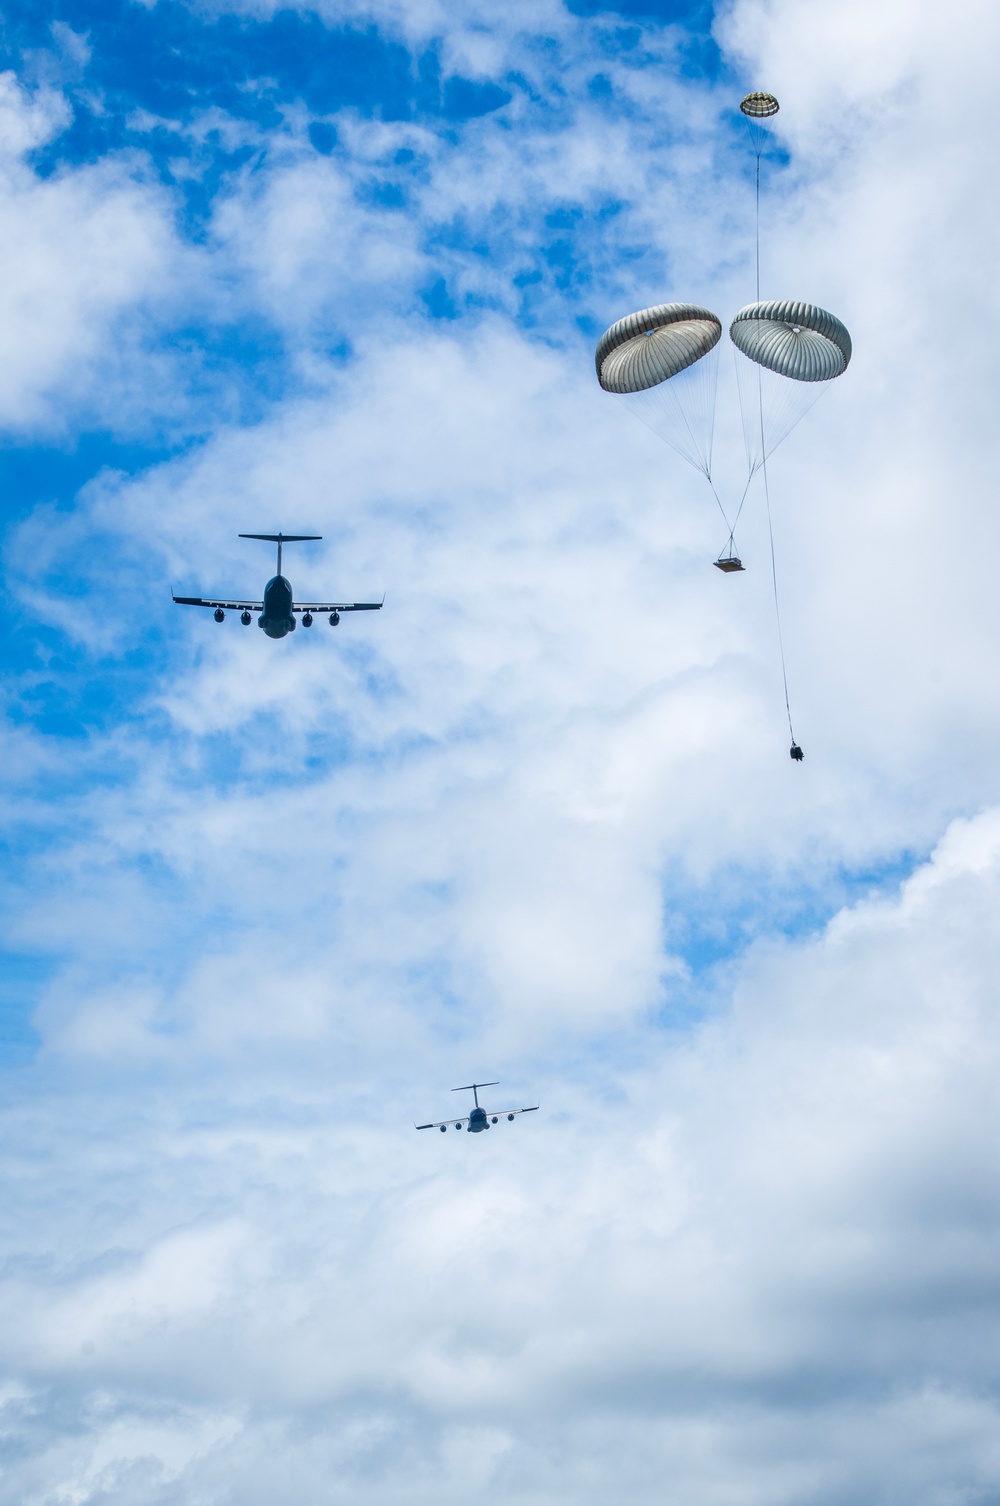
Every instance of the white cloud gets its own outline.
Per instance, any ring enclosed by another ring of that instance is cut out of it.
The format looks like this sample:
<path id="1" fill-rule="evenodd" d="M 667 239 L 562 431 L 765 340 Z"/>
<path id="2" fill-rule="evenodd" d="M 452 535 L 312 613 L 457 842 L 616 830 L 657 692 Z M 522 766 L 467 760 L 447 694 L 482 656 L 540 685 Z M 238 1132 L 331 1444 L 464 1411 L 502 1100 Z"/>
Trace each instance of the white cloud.
<path id="1" fill-rule="evenodd" d="M 125 158 L 109 159 L 41 179 L 23 160 L 23 156 L 66 128 L 70 116 L 63 96 L 45 88 L 29 94 L 8 72 L 0 77 L 0 193 L 4 231 L 0 244 L 0 422 L 15 430 L 63 427 L 66 403 L 92 405 L 95 370 L 113 368 L 123 359 L 115 342 L 134 340 L 134 330 L 123 334 L 120 319 L 159 295 L 176 251 L 166 205 L 158 191 L 143 180 L 140 165 Z"/>
<path id="2" fill-rule="evenodd" d="M 59 1208 L 30 1214 L 32 1262 L 17 1262 L 4 1284 L 6 1362 L 29 1370 L 36 1410 L 68 1380 L 116 1399 L 107 1415 L 78 1420 L 75 1478 L 151 1414 L 192 1416 L 179 1491 L 276 1500 L 271 1454 L 305 1502 L 362 1490 L 369 1499 L 464 1500 L 471 1468 L 487 1498 L 599 1502 L 613 1489 L 650 1490 L 667 1475 L 695 1501 L 845 1500 L 903 1486 L 940 1501 L 954 1488 L 985 1499 L 997 1484 L 994 1342 L 997 1194 L 989 1150 L 999 1129 L 994 1085 L 999 1047 L 992 920 L 1000 893 L 1000 819 L 993 813 L 956 826 L 896 899 L 876 898 L 838 916 L 821 937 L 793 945 L 761 944 L 733 974 L 733 1009 L 684 1037 L 645 1035 L 643 1066 L 622 1074 L 616 1102 L 599 1067 L 558 1072 L 542 1085 L 543 1113 L 477 1140 L 408 1131 L 404 1103 L 358 1097 L 332 1035 L 321 1029 L 306 1058 L 257 1016 L 255 1042 L 238 1073 L 192 1093 L 190 1041 L 181 1044 L 138 1119 L 128 1085 L 107 1086 L 100 1120 L 81 1126 L 51 1115 L 57 1078 L 16 1112 Z M 46 1240 L 70 1234 L 75 1250 L 118 1248 L 99 1271 L 58 1269 Z M 65 1194 L 98 1176 L 103 1190 L 97 1208 Z M 176 1472 L 168 1443 L 149 1437 L 143 1451 Z M 445 1057 L 425 1037 L 423 1077 L 439 1073 Z M 404 1066 L 388 1036 L 381 1052 L 398 1081 Z M 17 1219 L 31 1185 L 23 1178 L 9 1214 Z M 260 998 L 277 998 L 272 980 L 258 973 Z M 427 1082 L 423 1113 L 443 1107 Z M 149 1168 L 139 1196 L 131 1166 Z M 241 1227 L 218 1221 L 239 1205 Z"/>
<path id="3" fill-rule="evenodd" d="M 58 91 L 42 88 L 32 93 L 22 88 L 13 72 L 6 71 L 0 75 L 0 143 L 6 155 L 16 158 L 45 144 L 69 123 L 70 113 L 65 100 Z"/>
<path id="4" fill-rule="evenodd" d="M 61 300 L 57 332 L 22 380 L 32 414 L 75 362 L 99 370 L 116 319 L 143 304 L 150 277 L 199 307 L 255 308 L 280 326 L 310 383 L 252 428 L 216 424 L 202 448 L 138 478 L 98 477 L 71 514 L 42 510 L 12 545 L 15 588 L 74 645 L 73 674 L 119 675 L 124 626 L 154 621 L 156 665 L 122 721 L 63 752 L 18 731 L 6 769 L 9 821 L 62 830 L 21 860 L 11 941 L 62 962 L 42 994 L 39 1062 L 9 1077 L 4 1132 L 3 1421 L 17 1452 L 0 1500 L 279 1502 L 512 1500 L 581 1506 L 653 1491 L 700 1503 L 990 1500 L 996 1493 L 996 910 L 1000 877 L 992 394 L 994 205 L 981 187 L 992 30 L 970 56 L 919 9 L 893 14 L 893 43 L 851 69 L 840 9 L 737 7 L 725 28 L 781 97 L 793 164 L 765 180 L 765 283 L 834 307 L 856 335 L 853 367 L 777 458 L 772 471 L 794 706 L 807 763 L 787 760 L 760 506 L 743 532 L 747 576 L 718 577 L 716 523 L 693 475 L 600 393 L 555 283 L 542 297 L 543 334 L 512 323 L 511 268 L 534 254 L 550 202 L 597 203 L 616 176 L 630 202 L 611 228 L 572 229 L 593 270 L 571 313 L 685 293 L 729 313 L 749 296 L 746 162 L 707 129 L 725 96 L 607 63 L 636 114 L 605 129 L 589 105 L 558 127 L 473 122 L 452 147 L 415 128 L 340 119 L 341 158 L 309 159 L 290 122 L 263 166 L 225 185 L 206 252 L 193 259 L 162 230 L 161 201 L 115 162 L 44 183 L 13 173 Z M 324 546 L 287 557 L 302 590 L 387 593 L 386 611 L 279 643 L 172 608 L 165 585 L 250 590 L 269 573 L 268 553 L 234 534 L 273 526 L 325 532 Z M 542 1112 L 479 1138 L 414 1132 L 472 1072 L 499 1077 L 512 1105 L 542 1099 Z M 838 880 L 928 850 L 955 813 L 965 813 L 900 893 L 876 893 L 799 942 L 780 939 L 783 919 L 834 907 Z M 428 161 L 409 210 L 388 216 L 354 193 L 404 142 Z M 411 311 L 426 274 L 440 269 L 490 307 L 477 321 L 435 326 Z M 433 234 L 460 212 L 511 227 L 496 262 Z M 694 935 L 729 949 L 729 962 L 703 975 L 671 955 Z M 46 809 L 30 781 L 34 746 L 68 788 Z M 83 225 L 79 267 L 58 261 L 65 222 Z M 323 341 L 343 327 L 356 355 L 331 365 Z M 664 167 L 661 146 L 679 119 L 692 137 Z M 735 477 L 739 442 L 730 408 L 721 448 Z M 588 31 L 574 62 L 574 101 L 593 55 Z M 935 67 L 956 86 L 929 120 Z M 838 79 L 850 74 L 851 112 L 833 109 Z M 14 95 L 21 134 L 44 127 Z M 149 350 L 143 312 L 125 330 Z M 68 605 L 65 576 L 91 589 Z"/>

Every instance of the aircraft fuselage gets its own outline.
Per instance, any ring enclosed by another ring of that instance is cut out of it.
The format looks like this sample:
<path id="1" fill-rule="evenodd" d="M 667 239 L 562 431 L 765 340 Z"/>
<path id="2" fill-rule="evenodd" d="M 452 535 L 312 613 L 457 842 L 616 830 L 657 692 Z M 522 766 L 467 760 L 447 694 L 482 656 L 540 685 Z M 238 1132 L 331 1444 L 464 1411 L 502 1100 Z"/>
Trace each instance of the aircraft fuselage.
<path id="1" fill-rule="evenodd" d="M 270 637 L 274 639 L 282 638 L 297 627 L 292 609 L 293 603 L 292 590 L 289 580 L 279 573 L 269 581 L 265 587 L 263 595 L 263 610 L 257 621 L 259 627 Z"/>
<path id="2" fill-rule="evenodd" d="M 475 1133 L 480 1132 L 489 1128 L 489 1122 L 485 1110 L 478 1106 L 473 1109 L 469 1117 L 468 1131 Z"/>

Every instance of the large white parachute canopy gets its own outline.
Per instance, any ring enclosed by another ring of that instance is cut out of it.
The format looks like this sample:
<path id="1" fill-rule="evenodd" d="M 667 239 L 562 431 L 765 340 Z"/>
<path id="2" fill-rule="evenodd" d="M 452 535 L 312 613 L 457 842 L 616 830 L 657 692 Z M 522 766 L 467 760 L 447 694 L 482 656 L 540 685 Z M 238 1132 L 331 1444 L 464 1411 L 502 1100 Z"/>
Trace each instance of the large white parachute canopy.
<path id="1" fill-rule="evenodd" d="M 594 357 L 601 388 L 620 396 L 632 412 L 710 480 L 721 320 L 708 309 L 694 304 L 669 303 L 641 310 L 615 322 L 601 337 Z"/>
<path id="2" fill-rule="evenodd" d="M 730 336 L 737 353 L 736 364 L 749 476 L 753 475 L 832 382 L 845 371 L 853 353 L 850 335 L 843 323 L 826 310 L 802 301 L 773 300 L 750 304 L 739 311 L 730 325 Z"/>

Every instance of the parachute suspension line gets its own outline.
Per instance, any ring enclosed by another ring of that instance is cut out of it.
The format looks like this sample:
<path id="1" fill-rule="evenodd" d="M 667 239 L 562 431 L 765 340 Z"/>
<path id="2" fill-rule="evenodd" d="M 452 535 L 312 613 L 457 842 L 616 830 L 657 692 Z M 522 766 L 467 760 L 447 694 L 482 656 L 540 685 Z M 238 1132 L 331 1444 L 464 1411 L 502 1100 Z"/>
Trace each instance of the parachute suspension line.
<path id="1" fill-rule="evenodd" d="M 706 469 L 705 474 L 710 486 L 726 526 L 729 531 L 729 541 L 731 547 L 733 543 L 733 531 L 735 527 L 735 522 L 731 525 L 710 473 Z"/>
<path id="2" fill-rule="evenodd" d="M 735 527 L 735 522 L 731 525 L 712 476 L 710 464 L 702 464 L 697 467 L 706 478 L 716 502 L 726 527 L 729 531 L 729 540 L 730 550 L 733 546 L 733 531 Z M 744 491 L 744 499 L 746 494 Z M 742 500 L 740 506 L 742 507 Z"/>
<path id="3" fill-rule="evenodd" d="M 766 512 L 768 525 L 774 605 L 786 711 L 794 758 L 801 759 L 801 753 L 796 742 L 791 715 L 786 664 L 781 621 L 777 581 L 776 562 L 766 463 L 766 456 L 763 452 L 763 412 L 761 395 L 760 400 L 760 420 L 762 455 L 761 466 L 765 495 Z M 758 374 L 758 386 L 760 394 L 760 378 Z"/>
<path id="4" fill-rule="evenodd" d="M 742 495 L 735 517 L 731 526 L 729 524 L 724 512 L 723 515 L 725 519 L 728 527 L 730 527 L 729 544 L 731 550 L 735 548 L 734 541 L 734 533 L 744 506 L 756 468 L 751 470 Z"/>

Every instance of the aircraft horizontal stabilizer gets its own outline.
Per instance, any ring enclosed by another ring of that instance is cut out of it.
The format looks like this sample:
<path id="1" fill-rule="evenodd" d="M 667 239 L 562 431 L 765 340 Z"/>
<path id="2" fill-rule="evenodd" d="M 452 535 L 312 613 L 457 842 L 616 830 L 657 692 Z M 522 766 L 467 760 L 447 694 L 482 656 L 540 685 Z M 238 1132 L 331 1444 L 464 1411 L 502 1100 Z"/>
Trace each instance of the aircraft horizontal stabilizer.
<path id="1" fill-rule="evenodd" d="M 319 541 L 323 536 L 316 536 L 273 534 L 266 534 L 240 533 L 238 537 L 261 540 L 278 543 L 301 541 Z"/>

